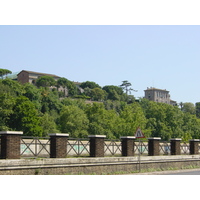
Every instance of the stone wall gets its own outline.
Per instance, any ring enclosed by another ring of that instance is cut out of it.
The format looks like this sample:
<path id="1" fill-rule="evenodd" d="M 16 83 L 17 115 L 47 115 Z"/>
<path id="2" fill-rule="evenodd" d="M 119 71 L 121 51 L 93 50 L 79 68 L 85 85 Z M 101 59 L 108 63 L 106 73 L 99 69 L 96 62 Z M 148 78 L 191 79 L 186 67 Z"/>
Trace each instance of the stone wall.
<path id="1" fill-rule="evenodd" d="M 2 159 L 0 163 L 0 175 L 32 175 L 36 174 L 43 175 L 51 175 L 58 174 L 56 175 L 73 174 L 107 174 L 111 173 L 122 172 L 131 173 L 139 171 L 139 165 L 137 157 L 112 157 L 108 158 L 67 158 L 45 159 L 36 160 L 38 159 L 24 159 L 6 160 Z M 200 168 L 200 164 L 199 155 L 188 155 L 186 156 L 147 156 L 141 157 L 141 162 L 140 164 L 141 170 L 155 169 L 166 170 L 170 168 L 177 168 L 179 169 L 191 166 L 191 165 L 196 166 Z"/>

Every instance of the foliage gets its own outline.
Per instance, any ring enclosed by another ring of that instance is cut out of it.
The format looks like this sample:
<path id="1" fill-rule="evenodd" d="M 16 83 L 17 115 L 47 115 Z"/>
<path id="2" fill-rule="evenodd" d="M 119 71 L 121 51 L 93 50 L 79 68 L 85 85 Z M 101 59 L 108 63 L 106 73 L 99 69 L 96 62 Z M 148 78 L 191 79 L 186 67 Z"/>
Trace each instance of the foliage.
<path id="1" fill-rule="evenodd" d="M 85 81 L 87 82 L 82 82 L 80 86 L 80 87 L 84 89 L 88 87 L 88 88 L 92 89 L 97 88 L 101 88 L 97 83 L 90 81 Z"/>
<path id="2" fill-rule="evenodd" d="M 180 137 L 184 141 L 191 139 L 200 139 L 200 103 L 196 103 L 196 107 L 193 103 L 181 103 L 181 108 L 162 103 L 153 102 L 146 99 L 141 99 L 136 102 L 134 96 L 126 94 L 131 85 L 127 82 L 123 82 L 124 92 L 122 87 L 111 85 L 107 85 L 102 88 L 96 83 L 87 81 L 81 84 L 84 89 L 84 93 L 80 95 L 76 85 L 67 79 L 61 77 L 57 82 L 51 77 L 42 76 L 37 81 L 37 86 L 27 83 L 23 85 L 13 80 L 6 78 L 0 80 L 0 130 L 14 130 L 23 131 L 24 135 L 37 136 L 48 136 L 48 133 L 59 132 L 63 132 L 70 133 L 70 137 L 85 137 L 96 134 L 104 135 L 108 138 L 119 138 L 120 136 L 133 135 L 139 125 L 146 137 L 159 137 L 167 141 L 171 138 L 176 138 Z M 67 98 L 60 98 L 59 87 L 67 88 L 69 94 Z M 94 101 L 86 101 L 87 97 Z M 57 86 L 53 88 L 49 86 Z"/>
<path id="3" fill-rule="evenodd" d="M 181 109 L 183 112 L 187 112 L 191 114 L 195 114 L 196 112 L 195 105 L 193 103 L 187 102 L 182 104 L 182 109 Z"/>
<path id="4" fill-rule="evenodd" d="M 86 137 L 88 133 L 87 131 L 89 122 L 86 115 L 83 110 L 76 106 L 72 105 L 73 106 L 64 106 L 61 112 L 59 120 L 60 128 L 61 132 L 68 133 L 70 133 L 70 137 Z"/>
<path id="5" fill-rule="evenodd" d="M 24 135 L 35 136 L 42 136 L 42 129 L 40 125 L 39 124 L 39 118 L 37 110 L 35 108 L 34 104 L 27 98 L 23 96 L 22 96 L 15 98 L 15 104 L 13 107 L 13 113 L 10 115 L 8 123 L 10 128 L 17 131 L 23 131 L 24 133 Z"/>
<path id="6" fill-rule="evenodd" d="M 64 89 L 64 96 L 69 96 L 73 96 L 78 94 L 78 89 L 76 85 L 71 81 L 67 80 L 69 79 L 63 78 L 59 78 L 61 79 L 58 79 L 57 83 L 57 87 L 58 87 L 62 86 Z M 66 90 L 65 89 L 69 90 L 68 91 L 68 95 L 66 94 Z"/>
<path id="7" fill-rule="evenodd" d="M 0 69 L 0 76 L 2 80 L 3 78 L 3 76 L 9 74 L 13 73 L 9 70 L 7 69 Z"/>
<path id="8" fill-rule="evenodd" d="M 108 86 L 103 86 L 105 87 L 101 88 L 107 92 L 107 99 L 114 100 L 119 100 L 121 99 L 121 95 L 123 95 L 123 89 L 117 86 L 111 85 L 106 85 Z"/>
<path id="9" fill-rule="evenodd" d="M 36 82 L 36 86 L 41 87 L 46 87 L 44 88 L 54 86 L 56 85 L 56 82 L 53 77 L 49 76 L 45 75 L 47 76 L 42 76 L 37 79 Z"/>
<path id="10" fill-rule="evenodd" d="M 44 137 L 48 137 L 48 134 L 51 133 L 58 133 L 59 131 L 56 126 L 56 124 L 54 120 L 53 116 L 49 115 L 51 114 L 45 113 L 40 119 L 40 124 L 42 128 L 42 136 Z"/>

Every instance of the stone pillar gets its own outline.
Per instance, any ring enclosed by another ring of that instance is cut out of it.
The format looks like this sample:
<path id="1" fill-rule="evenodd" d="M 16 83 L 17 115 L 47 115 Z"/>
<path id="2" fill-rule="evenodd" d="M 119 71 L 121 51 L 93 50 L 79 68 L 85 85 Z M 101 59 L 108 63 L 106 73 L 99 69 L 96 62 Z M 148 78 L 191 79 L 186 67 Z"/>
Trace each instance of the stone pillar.
<path id="1" fill-rule="evenodd" d="M 160 154 L 159 149 L 159 141 L 162 139 L 159 137 L 151 137 L 153 138 L 148 138 L 148 155 L 151 156 L 156 156 Z"/>
<path id="2" fill-rule="evenodd" d="M 180 155 L 181 153 L 180 144 L 181 138 L 172 138 L 171 140 L 170 138 L 171 150 L 171 155 Z"/>
<path id="3" fill-rule="evenodd" d="M 122 136 L 124 137 L 120 137 L 120 138 L 122 142 L 122 156 L 134 156 L 134 145 L 135 145 L 134 143 L 135 137 L 131 136 Z"/>
<path id="4" fill-rule="evenodd" d="M 198 139 L 193 139 L 189 140 L 190 145 L 189 146 L 190 150 L 190 154 L 193 155 L 195 154 L 199 154 L 199 144 L 200 140 Z"/>
<path id="5" fill-rule="evenodd" d="M 20 159 L 20 150 L 21 136 L 23 133 L 24 132 L 8 131 L 2 131 L 0 132 L 1 138 L 1 158 L 4 159 Z"/>
<path id="6" fill-rule="evenodd" d="M 70 134 L 56 133 L 52 133 L 54 134 L 49 134 L 50 138 L 50 158 L 65 158 L 67 155 L 67 143 L 69 135 Z"/>
<path id="7" fill-rule="evenodd" d="M 104 135 L 91 135 L 87 136 L 90 138 L 90 157 L 104 157 L 104 138 L 106 138 L 106 136 Z"/>

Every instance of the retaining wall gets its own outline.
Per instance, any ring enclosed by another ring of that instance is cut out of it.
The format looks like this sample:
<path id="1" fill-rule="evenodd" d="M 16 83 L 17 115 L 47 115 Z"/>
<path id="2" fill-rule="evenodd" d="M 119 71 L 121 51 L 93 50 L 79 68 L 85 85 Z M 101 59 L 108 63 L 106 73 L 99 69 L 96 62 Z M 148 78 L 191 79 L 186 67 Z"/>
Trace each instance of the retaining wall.
<path id="1" fill-rule="evenodd" d="M 55 175 L 72 174 L 105 174 L 119 172 L 128 172 L 126 173 L 136 172 L 139 170 L 139 166 L 138 157 L 109 157 L 93 158 L 87 157 L 89 158 L 60 158 L 38 159 L 15 159 L 11 160 L 1 159 L 0 162 L 0 175 L 32 175 L 36 174 L 43 175 L 50 175 L 57 174 Z M 166 170 L 170 168 L 185 168 L 192 165 L 200 168 L 200 155 L 185 155 L 183 156 L 142 156 L 140 166 L 142 170 L 147 170 L 150 168 L 157 169 Z"/>

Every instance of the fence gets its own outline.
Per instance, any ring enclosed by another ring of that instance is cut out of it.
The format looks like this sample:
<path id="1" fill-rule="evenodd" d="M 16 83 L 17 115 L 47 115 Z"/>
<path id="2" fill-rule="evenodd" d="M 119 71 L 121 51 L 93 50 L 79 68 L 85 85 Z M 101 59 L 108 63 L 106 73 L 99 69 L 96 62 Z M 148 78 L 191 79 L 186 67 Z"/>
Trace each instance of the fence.
<path id="1" fill-rule="evenodd" d="M 50 138 L 27 137 L 22 137 L 21 140 L 21 146 L 20 144 L 21 151 L 20 153 L 21 157 L 50 157 Z M 90 154 L 90 142 L 88 138 L 68 138 L 67 147 L 67 155 L 68 157 L 79 156 L 89 156 Z M 105 140 L 104 143 L 104 155 L 107 156 L 121 156 L 122 154 L 122 144 L 120 140 Z M 148 156 L 148 142 L 147 140 L 145 141 L 134 141 L 134 155 L 138 155 L 139 153 L 144 156 Z M 169 142 L 161 141 L 159 144 L 159 154 L 162 155 L 170 155 L 171 153 L 171 149 L 170 144 Z M 190 154 L 190 144 L 185 142 L 180 145 L 182 155 L 186 155 Z M 199 147 L 199 154 L 200 152 L 200 145 Z"/>
<path id="2" fill-rule="evenodd" d="M 11 132 L 7 131 L 5 132 L 0 132 L 0 152 L 1 158 L 11 158 L 30 157 L 42 157 L 46 158 L 51 157 L 61 157 L 88 156 L 92 157 L 115 156 L 135 156 L 139 154 L 144 156 L 147 155 L 170 155 L 193 154 L 200 154 L 200 140 L 190 140 L 190 143 L 181 143 L 181 139 L 177 138 L 173 139 L 169 142 L 161 141 L 161 138 L 149 138 L 145 140 L 138 141 L 133 137 L 130 136 L 122 137 L 118 140 L 109 140 L 104 138 L 107 136 L 97 135 L 93 135 L 88 138 L 69 138 L 67 134 L 51 134 L 50 137 L 31 137 L 21 136 L 22 132 Z M 54 151 L 54 155 L 52 155 L 52 151 Z"/>

